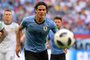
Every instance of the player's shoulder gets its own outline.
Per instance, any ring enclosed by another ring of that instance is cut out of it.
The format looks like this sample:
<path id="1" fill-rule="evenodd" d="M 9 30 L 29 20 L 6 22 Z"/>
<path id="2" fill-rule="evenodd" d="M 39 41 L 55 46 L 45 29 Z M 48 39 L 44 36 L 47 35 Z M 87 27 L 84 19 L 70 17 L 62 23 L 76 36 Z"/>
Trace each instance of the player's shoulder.
<path id="1" fill-rule="evenodd" d="M 51 19 L 47 17 L 45 17 L 46 21 L 50 23 L 54 23 L 55 22 Z"/>
<path id="2" fill-rule="evenodd" d="M 15 22 L 14 23 L 13 21 L 11 25 L 15 26 L 19 26 L 19 24 Z"/>
<path id="3" fill-rule="evenodd" d="M 55 22 L 51 19 L 47 17 L 46 18 L 46 22 L 50 25 L 55 25 Z"/>
<path id="4" fill-rule="evenodd" d="M 33 18 L 34 20 L 34 16 L 27 16 L 23 18 L 23 21 L 27 21 L 28 23 L 28 21 L 32 21 Z"/>
<path id="5" fill-rule="evenodd" d="M 11 22 L 13 23 L 12 24 L 17 25 L 19 24 L 15 22 Z"/>

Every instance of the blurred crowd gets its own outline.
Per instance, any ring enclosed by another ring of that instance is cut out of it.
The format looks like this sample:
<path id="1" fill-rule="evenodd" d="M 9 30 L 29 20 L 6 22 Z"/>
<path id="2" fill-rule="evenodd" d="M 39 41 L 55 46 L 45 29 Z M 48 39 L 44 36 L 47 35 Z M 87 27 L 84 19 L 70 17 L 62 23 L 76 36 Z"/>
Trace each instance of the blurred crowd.
<path id="1" fill-rule="evenodd" d="M 47 16 L 51 18 L 52 20 L 55 16 L 59 16 L 63 18 L 63 25 L 64 27 L 69 29 L 71 30 L 76 34 L 90 34 L 90 0 L 0 0 L 0 20 L 2 20 L 3 11 L 8 8 L 12 10 L 13 10 L 13 21 L 17 22 L 19 25 L 20 23 L 23 18 L 23 17 L 31 15 L 35 14 L 34 13 L 34 7 L 35 3 L 40 2 L 38 1 L 43 1 L 47 3 L 49 8 L 49 10 Z"/>

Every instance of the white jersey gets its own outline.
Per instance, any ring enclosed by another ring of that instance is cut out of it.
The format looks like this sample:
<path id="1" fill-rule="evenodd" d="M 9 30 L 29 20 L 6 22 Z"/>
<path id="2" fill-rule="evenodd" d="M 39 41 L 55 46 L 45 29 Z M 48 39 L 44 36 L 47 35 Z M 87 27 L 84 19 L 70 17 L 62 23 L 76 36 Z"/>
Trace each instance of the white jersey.
<path id="1" fill-rule="evenodd" d="M 10 50 L 8 49 L 12 50 L 15 50 L 16 46 L 16 32 L 19 25 L 16 23 L 12 22 L 10 25 L 6 25 L 5 23 L 5 29 L 7 33 L 7 35 L 4 40 L 0 43 L 0 49 L 3 50 L 1 49 Z"/>

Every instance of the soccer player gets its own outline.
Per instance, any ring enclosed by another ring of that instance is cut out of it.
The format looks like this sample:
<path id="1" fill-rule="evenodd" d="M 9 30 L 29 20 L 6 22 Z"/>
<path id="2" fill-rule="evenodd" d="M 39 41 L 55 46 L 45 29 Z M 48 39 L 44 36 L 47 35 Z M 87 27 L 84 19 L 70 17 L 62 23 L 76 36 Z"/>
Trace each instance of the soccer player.
<path id="1" fill-rule="evenodd" d="M 25 56 L 25 60 L 48 60 L 48 58 L 47 49 L 45 44 L 46 42 L 46 38 L 50 30 L 51 30 L 55 33 L 57 31 L 56 24 L 50 19 L 46 17 L 47 11 L 48 13 L 48 8 L 46 4 L 47 3 L 42 2 L 38 2 L 35 6 L 35 15 L 33 16 L 29 16 L 24 18 L 20 25 L 19 30 L 18 28 L 17 38 L 16 53 L 19 58 L 19 53 L 21 48 L 20 43 L 20 36 L 21 38 L 20 34 L 25 27 L 25 39 L 24 48 Z"/>
<path id="2" fill-rule="evenodd" d="M 18 24 L 13 22 L 12 19 L 12 11 L 8 9 L 7 8 L 4 12 L 3 17 L 4 22 L 2 23 L 4 23 L 4 27 L 7 34 L 3 41 L 0 43 L 0 60 L 15 60 L 15 53 L 16 39 L 16 34 L 18 26 Z"/>
<path id="3" fill-rule="evenodd" d="M 61 49 L 56 46 L 54 40 L 54 34 L 51 30 L 48 35 L 48 40 L 50 41 L 51 53 L 50 60 L 66 60 L 65 55 L 66 52 L 67 54 L 67 49 Z M 58 17 L 55 17 L 54 20 L 55 24 L 56 23 L 58 31 L 61 27 L 62 23 L 62 18 Z"/>

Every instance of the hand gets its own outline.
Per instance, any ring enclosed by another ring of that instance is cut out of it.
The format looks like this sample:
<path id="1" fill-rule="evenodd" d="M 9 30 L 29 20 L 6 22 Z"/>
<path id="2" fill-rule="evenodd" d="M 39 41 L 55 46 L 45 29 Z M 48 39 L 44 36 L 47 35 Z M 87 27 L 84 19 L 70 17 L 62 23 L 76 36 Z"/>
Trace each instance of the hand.
<path id="1" fill-rule="evenodd" d="M 67 48 L 65 48 L 64 51 L 65 55 L 67 52 Z"/>
<path id="2" fill-rule="evenodd" d="M 48 40 L 46 43 L 47 50 L 48 49 L 50 49 L 50 44 Z"/>
<path id="3" fill-rule="evenodd" d="M 20 51 L 21 53 L 21 45 L 16 45 L 16 54 L 19 58 L 20 57 L 19 54 Z"/>

